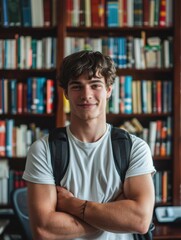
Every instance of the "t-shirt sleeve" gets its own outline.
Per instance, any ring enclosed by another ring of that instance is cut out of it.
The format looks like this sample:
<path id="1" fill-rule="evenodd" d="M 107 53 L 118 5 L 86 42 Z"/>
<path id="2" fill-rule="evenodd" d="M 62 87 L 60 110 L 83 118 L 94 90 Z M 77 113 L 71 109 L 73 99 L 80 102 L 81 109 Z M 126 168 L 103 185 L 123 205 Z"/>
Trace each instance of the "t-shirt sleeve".
<path id="1" fill-rule="evenodd" d="M 126 174 L 126 178 L 150 173 L 153 174 L 156 172 L 155 168 L 153 165 L 153 161 L 150 149 L 147 143 L 143 140 L 133 135 L 131 135 L 132 139 L 132 143 L 133 143 L 131 151 L 130 160 L 130 164 Z"/>
<path id="2" fill-rule="evenodd" d="M 23 179 L 30 182 L 42 184 L 55 184 L 54 180 L 52 167 L 51 164 L 50 153 L 48 145 L 48 137 L 44 138 L 42 138 L 34 142 L 31 146 L 28 152 L 27 157 L 26 163 L 25 170 L 23 174 Z"/>

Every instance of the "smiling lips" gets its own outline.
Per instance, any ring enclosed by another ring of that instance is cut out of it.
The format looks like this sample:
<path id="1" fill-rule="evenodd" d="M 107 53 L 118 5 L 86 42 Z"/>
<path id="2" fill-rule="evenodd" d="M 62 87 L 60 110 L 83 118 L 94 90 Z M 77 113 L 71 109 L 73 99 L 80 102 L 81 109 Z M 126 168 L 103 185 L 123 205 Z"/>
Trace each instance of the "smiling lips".
<path id="1" fill-rule="evenodd" d="M 87 108 L 85 109 L 90 108 L 97 105 L 96 103 L 82 103 L 77 105 L 82 108 Z"/>

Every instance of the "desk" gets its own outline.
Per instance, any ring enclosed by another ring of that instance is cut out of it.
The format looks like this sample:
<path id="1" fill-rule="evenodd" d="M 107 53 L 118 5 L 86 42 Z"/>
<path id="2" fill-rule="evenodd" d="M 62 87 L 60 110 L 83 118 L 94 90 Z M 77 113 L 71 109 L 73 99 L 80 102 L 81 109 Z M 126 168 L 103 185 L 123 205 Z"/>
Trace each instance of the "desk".
<path id="1" fill-rule="evenodd" d="M 177 239 L 181 240 L 181 224 L 176 226 L 172 225 L 157 225 L 156 223 L 155 229 L 153 234 L 154 238 L 154 240 L 173 240 Z"/>

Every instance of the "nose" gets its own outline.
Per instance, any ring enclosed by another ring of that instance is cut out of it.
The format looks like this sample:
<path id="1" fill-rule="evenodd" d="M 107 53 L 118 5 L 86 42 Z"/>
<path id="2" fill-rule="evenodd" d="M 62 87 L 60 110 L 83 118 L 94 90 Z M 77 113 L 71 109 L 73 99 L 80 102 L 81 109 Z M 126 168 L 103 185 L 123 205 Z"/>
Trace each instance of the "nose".
<path id="1" fill-rule="evenodd" d="M 87 100 L 92 98 L 92 92 L 90 87 L 89 86 L 85 86 L 82 88 L 81 95 L 81 100 L 84 100 L 82 101 Z"/>

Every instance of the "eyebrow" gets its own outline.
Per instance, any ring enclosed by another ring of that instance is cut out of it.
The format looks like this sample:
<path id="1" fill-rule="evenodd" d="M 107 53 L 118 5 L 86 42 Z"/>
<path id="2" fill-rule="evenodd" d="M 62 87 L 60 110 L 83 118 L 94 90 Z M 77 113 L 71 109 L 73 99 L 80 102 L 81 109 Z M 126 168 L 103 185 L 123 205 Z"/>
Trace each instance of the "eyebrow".
<path id="1" fill-rule="evenodd" d="M 105 83 L 98 79 L 94 79 L 92 80 L 88 80 L 89 82 L 89 84 L 102 83 L 103 84 Z M 81 85 L 81 84 L 82 83 L 77 80 L 73 80 L 69 82 L 69 86 L 70 85 L 76 84 Z"/>

